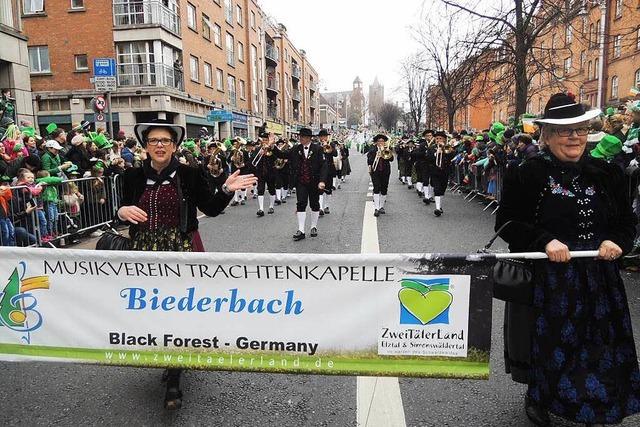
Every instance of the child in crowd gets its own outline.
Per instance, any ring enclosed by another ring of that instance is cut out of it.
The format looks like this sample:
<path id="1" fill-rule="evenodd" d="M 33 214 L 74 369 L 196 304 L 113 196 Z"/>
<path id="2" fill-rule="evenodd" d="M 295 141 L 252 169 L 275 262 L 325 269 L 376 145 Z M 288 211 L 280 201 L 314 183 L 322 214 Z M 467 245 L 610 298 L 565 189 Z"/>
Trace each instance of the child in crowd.
<path id="1" fill-rule="evenodd" d="M 2 176 L 0 179 L 0 232 L 1 237 L 0 246 L 15 246 L 15 230 L 12 221 L 10 206 L 12 195 L 10 184 L 11 179 L 7 176 Z"/>
<path id="2" fill-rule="evenodd" d="M 18 171 L 15 186 L 20 187 L 16 191 L 16 197 L 18 202 L 18 206 L 29 205 L 33 206 L 36 212 L 38 224 L 38 230 L 41 241 L 48 235 L 47 227 L 48 225 L 44 211 L 42 201 L 39 197 L 43 189 L 42 185 L 34 183 L 35 179 L 34 175 L 29 169 L 23 168 Z M 32 223 L 23 218 L 23 227 L 30 231 L 28 232 L 34 235 L 35 231 L 30 229 L 34 227 L 29 227 Z"/>
<path id="3" fill-rule="evenodd" d="M 47 235 L 43 237 L 43 242 L 52 240 L 56 237 L 57 233 L 58 205 L 60 201 L 58 195 L 57 185 L 62 183 L 62 179 L 58 177 L 52 177 L 47 170 L 42 170 L 37 172 L 37 177 L 36 182 L 45 185 L 41 198 L 43 202 L 47 220 Z"/>

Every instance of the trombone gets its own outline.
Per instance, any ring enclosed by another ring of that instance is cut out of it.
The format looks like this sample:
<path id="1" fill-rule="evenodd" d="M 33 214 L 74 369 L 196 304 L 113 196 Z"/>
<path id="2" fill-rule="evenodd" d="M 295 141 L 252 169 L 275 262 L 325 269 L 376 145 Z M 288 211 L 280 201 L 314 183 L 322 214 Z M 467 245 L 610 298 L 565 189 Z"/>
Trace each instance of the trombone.
<path id="1" fill-rule="evenodd" d="M 390 142 L 386 142 L 384 148 L 378 147 L 378 150 L 372 167 L 374 172 L 376 169 L 377 171 L 377 167 L 381 158 L 385 160 L 390 160 L 393 156 L 393 154 Z"/>
<path id="2" fill-rule="evenodd" d="M 260 150 L 257 155 L 256 155 L 252 161 L 252 165 L 256 168 L 264 156 L 270 157 L 273 156 L 273 150 L 270 142 L 265 142 L 267 143 L 262 143 Z"/>

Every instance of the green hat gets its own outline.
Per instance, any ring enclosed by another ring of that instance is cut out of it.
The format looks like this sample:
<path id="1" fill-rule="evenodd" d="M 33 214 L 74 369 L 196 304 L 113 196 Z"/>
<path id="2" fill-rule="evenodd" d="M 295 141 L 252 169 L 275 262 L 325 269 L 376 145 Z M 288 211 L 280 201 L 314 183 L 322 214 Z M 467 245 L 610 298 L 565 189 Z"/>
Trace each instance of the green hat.
<path id="1" fill-rule="evenodd" d="M 186 139 L 182 144 L 182 148 L 190 151 L 193 152 L 196 150 L 196 145 L 194 140 L 192 139 Z"/>
<path id="2" fill-rule="evenodd" d="M 50 134 L 54 132 L 58 127 L 56 123 L 51 123 L 47 125 L 46 128 L 47 133 Z"/>
<path id="3" fill-rule="evenodd" d="M 92 142 L 100 149 L 109 149 L 113 147 L 113 146 L 109 140 L 108 140 L 104 134 L 99 134 L 95 132 L 89 132 L 89 136 Z"/>
<path id="4" fill-rule="evenodd" d="M 500 132 L 504 132 L 505 128 L 504 124 L 500 122 L 497 122 L 493 123 L 488 133 L 489 137 L 494 141 L 496 141 L 497 136 Z"/>
<path id="5" fill-rule="evenodd" d="M 21 129 L 21 133 L 25 136 L 31 137 L 35 137 L 35 128 L 33 127 L 22 127 Z"/>
<path id="6" fill-rule="evenodd" d="M 616 113 L 616 109 L 615 108 L 610 106 L 611 107 L 607 107 L 605 114 L 607 116 L 611 116 L 615 114 Z"/>
<path id="7" fill-rule="evenodd" d="M 600 141 L 597 145 L 590 153 L 591 157 L 602 159 L 609 160 L 622 151 L 622 145 L 621 140 L 616 137 L 612 135 L 605 135 Z"/>
<path id="8" fill-rule="evenodd" d="M 502 145 L 504 142 L 504 135 L 505 131 L 500 131 L 496 136 L 495 142 L 500 145 Z"/>
<path id="9" fill-rule="evenodd" d="M 480 135 L 476 135 L 475 138 L 476 141 L 484 141 L 484 139 L 483 135 L 479 134 Z"/>
<path id="10" fill-rule="evenodd" d="M 78 170 L 78 166 L 74 164 L 73 163 L 70 167 L 65 170 L 65 173 L 69 174 Z"/>

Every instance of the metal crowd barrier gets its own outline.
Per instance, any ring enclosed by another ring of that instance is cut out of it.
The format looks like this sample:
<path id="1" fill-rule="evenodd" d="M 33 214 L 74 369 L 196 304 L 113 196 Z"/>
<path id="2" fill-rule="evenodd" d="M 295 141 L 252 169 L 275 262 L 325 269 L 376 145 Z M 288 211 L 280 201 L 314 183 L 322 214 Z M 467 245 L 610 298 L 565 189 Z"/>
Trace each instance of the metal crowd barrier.
<path id="1" fill-rule="evenodd" d="M 450 191 L 455 194 L 464 194 L 464 199 L 468 202 L 481 198 L 481 203 L 486 203 L 483 212 L 493 207 L 492 214 L 496 214 L 500 201 L 504 172 L 504 166 L 498 165 L 494 166 L 489 174 L 483 167 L 474 166 L 465 160 L 454 164 L 452 178 L 450 183 Z"/>
<path id="2" fill-rule="evenodd" d="M 54 247 L 63 243 L 63 239 L 75 239 L 83 237 L 110 224 L 119 205 L 122 192 L 122 179 L 116 175 L 111 177 L 92 177 L 66 180 L 59 184 L 44 186 L 38 195 L 34 195 L 29 187 L 23 185 L 10 187 L 11 197 L 7 202 L 7 212 L 0 208 L 4 214 L 0 219 L 0 246 L 45 246 Z M 45 197 L 45 189 L 53 186 L 57 191 L 57 197 Z"/>

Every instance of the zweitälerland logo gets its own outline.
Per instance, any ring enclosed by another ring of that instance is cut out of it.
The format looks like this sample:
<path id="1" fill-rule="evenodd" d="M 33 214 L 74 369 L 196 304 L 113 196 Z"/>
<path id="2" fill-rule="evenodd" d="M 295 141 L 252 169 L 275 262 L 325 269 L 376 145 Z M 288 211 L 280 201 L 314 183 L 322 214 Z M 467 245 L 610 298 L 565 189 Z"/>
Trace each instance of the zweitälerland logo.
<path id="1" fill-rule="evenodd" d="M 420 325 L 439 324 L 449 324 L 449 309 L 453 301 L 453 296 L 450 290 L 450 278 L 421 279 L 415 278 L 403 278 L 401 281 L 401 288 L 398 294 L 400 305 L 400 324 L 416 324 Z"/>
<path id="2" fill-rule="evenodd" d="M 9 278 L 7 283 L 0 292 L 0 327 L 6 327 L 14 331 L 26 334 L 21 338 L 30 344 L 30 332 L 37 330 L 42 324 L 42 315 L 36 310 L 37 304 L 37 299 L 31 292 L 35 290 L 44 289 L 49 289 L 49 280 L 48 276 L 38 276 L 25 278 L 26 268 L 26 262 L 21 262 L 19 266 L 22 271 L 21 276 L 15 267 Z"/>

